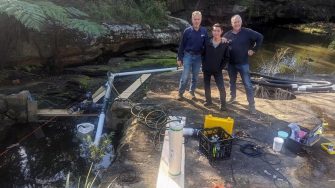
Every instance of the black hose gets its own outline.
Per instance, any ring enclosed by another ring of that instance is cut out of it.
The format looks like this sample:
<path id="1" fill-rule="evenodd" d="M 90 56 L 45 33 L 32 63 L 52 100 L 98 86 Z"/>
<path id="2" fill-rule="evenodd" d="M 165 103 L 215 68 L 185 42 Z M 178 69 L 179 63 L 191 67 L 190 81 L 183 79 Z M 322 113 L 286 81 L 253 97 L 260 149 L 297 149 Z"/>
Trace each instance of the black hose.
<path id="1" fill-rule="evenodd" d="M 321 81 L 309 80 L 305 79 L 293 80 L 285 78 L 281 78 L 267 75 L 262 74 L 253 72 L 250 72 L 251 76 L 256 76 L 266 78 L 273 80 L 291 81 L 289 82 L 293 83 L 297 82 L 304 83 L 318 83 L 323 84 L 328 83 L 326 84 L 332 85 L 332 83 L 327 81 Z"/>
<path id="2" fill-rule="evenodd" d="M 290 84 L 279 84 L 271 83 L 264 81 L 255 80 L 251 80 L 252 83 L 255 84 L 266 86 L 271 87 L 286 89 L 292 89 L 292 85 Z"/>
<path id="3" fill-rule="evenodd" d="M 327 92 L 334 91 L 335 89 L 334 85 L 331 82 L 327 81 L 319 81 L 302 79 L 296 80 L 287 79 L 270 76 L 258 73 L 252 72 L 250 74 L 255 77 L 261 77 L 260 79 L 254 78 L 251 79 L 251 83 L 255 84 L 268 87 L 279 88 L 287 90 L 297 91 L 316 92 Z M 302 86 L 306 86 L 305 88 Z"/>

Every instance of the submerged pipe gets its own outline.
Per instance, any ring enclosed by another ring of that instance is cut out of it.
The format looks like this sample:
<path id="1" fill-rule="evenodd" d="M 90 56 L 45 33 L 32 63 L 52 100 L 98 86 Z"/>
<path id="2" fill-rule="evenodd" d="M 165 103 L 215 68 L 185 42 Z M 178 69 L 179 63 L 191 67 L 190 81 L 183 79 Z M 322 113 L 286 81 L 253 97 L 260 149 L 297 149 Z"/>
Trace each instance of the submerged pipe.
<path id="1" fill-rule="evenodd" d="M 156 69 L 139 71 L 128 72 L 116 73 L 111 73 L 106 84 L 107 86 L 105 90 L 106 90 L 105 97 L 104 95 L 104 100 L 99 117 L 98 125 L 94 141 L 94 145 L 98 146 L 99 145 L 102 133 L 105 120 L 106 113 L 108 108 L 109 102 L 111 99 L 111 91 L 114 80 L 115 76 L 116 77 L 141 74 L 150 73 L 165 72 L 172 71 L 176 71 L 179 69 L 175 68 L 164 68 L 160 69 Z"/>

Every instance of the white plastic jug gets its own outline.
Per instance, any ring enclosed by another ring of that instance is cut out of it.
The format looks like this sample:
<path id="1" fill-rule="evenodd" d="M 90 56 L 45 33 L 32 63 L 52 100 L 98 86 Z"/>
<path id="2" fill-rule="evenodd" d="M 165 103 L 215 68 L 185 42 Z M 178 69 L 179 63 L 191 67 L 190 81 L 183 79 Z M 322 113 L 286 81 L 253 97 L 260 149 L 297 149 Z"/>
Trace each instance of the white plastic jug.
<path id="1" fill-rule="evenodd" d="M 274 140 L 273 145 L 273 149 L 276 153 L 277 152 L 281 151 L 284 141 L 285 140 L 279 137 L 275 137 Z"/>

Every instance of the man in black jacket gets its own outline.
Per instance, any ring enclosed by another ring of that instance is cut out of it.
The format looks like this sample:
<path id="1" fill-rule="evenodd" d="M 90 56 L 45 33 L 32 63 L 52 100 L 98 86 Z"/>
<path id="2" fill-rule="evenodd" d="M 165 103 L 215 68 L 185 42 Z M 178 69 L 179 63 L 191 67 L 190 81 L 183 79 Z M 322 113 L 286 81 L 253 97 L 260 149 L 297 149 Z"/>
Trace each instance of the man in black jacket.
<path id="1" fill-rule="evenodd" d="M 226 108 L 226 92 L 224 87 L 224 83 L 222 71 L 229 61 L 229 52 L 228 45 L 222 42 L 221 36 L 223 32 L 221 24 L 214 24 L 212 28 L 212 33 L 213 37 L 206 42 L 204 54 L 204 58 L 202 67 L 204 78 L 204 82 L 206 102 L 203 104 L 206 106 L 212 106 L 211 91 L 210 84 L 211 76 L 213 75 L 220 94 L 220 110 L 225 112 Z"/>

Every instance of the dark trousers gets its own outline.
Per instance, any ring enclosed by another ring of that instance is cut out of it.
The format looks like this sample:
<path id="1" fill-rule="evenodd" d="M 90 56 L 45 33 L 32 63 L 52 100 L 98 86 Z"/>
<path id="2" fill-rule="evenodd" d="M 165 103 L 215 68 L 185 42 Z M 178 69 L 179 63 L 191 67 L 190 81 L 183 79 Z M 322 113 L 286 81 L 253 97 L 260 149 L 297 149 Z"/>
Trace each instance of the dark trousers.
<path id="1" fill-rule="evenodd" d="M 226 93 L 224 85 L 223 75 L 221 71 L 219 72 L 214 72 L 216 73 L 209 72 L 205 72 L 203 73 L 204 77 L 204 82 L 205 94 L 206 102 L 210 103 L 212 102 L 211 95 L 211 90 L 210 83 L 212 74 L 213 75 L 218 89 L 219 91 L 220 97 L 220 101 L 222 105 L 225 104 L 226 100 Z"/>
<path id="2" fill-rule="evenodd" d="M 239 73 L 242 79 L 243 84 L 245 88 L 246 92 L 247 99 L 249 103 L 249 106 L 253 106 L 255 105 L 253 87 L 251 81 L 249 69 L 249 64 L 229 64 L 228 69 L 229 76 L 230 82 L 230 89 L 231 93 L 230 94 L 232 98 L 236 98 L 236 86 L 237 74 Z"/>

